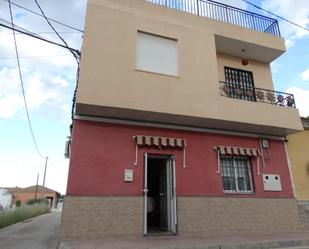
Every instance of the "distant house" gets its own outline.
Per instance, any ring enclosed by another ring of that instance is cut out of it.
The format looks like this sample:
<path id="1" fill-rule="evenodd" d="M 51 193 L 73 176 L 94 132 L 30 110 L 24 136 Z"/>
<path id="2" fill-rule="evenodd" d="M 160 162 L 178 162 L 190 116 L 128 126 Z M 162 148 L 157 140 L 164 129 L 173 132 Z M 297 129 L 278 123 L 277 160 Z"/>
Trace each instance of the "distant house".
<path id="1" fill-rule="evenodd" d="M 57 206 L 58 199 L 56 198 L 60 195 L 57 191 L 38 185 L 36 190 L 36 185 L 24 188 L 0 188 L 0 203 L 3 207 L 8 208 L 15 205 L 17 200 L 21 200 L 21 204 L 26 204 L 28 200 L 38 198 L 36 199 L 42 198 L 46 198 L 49 202 L 51 208 L 56 208 Z"/>
<path id="2" fill-rule="evenodd" d="M 7 188 L 0 188 L 0 211 L 3 207 L 3 209 L 7 209 L 11 207 L 12 203 L 11 204 L 12 200 L 12 195 L 8 190 Z"/>
<path id="3" fill-rule="evenodd" d="M 292 173 L 295 189 L 295 195 L 299 208 L 301 216 L 301 220 L 304 222 L 305 226 L 309 228 L 309 118 L 301 118 L 304 129 L 302 132 L 288 136 L 288 144 L 287 142 L 288 151 L 291 162 Z"/>
<path id="4" fill-rule="evenodd" d="M 20 200 L 21 202 L 21 204 L 25 204 L 28 200 L 36 198 L 45 198 L 49 200 L 49 203 L 52 208 L 56 208 L 57 204 L 57 195 L 60 194 L 56 191 L 39 185 L 38 186 L 36 191 L 36 185 L 32 186 L 21 189 L 14 193 L 15 198 L 14 199 L 14 204 L 16 200 Z"/>

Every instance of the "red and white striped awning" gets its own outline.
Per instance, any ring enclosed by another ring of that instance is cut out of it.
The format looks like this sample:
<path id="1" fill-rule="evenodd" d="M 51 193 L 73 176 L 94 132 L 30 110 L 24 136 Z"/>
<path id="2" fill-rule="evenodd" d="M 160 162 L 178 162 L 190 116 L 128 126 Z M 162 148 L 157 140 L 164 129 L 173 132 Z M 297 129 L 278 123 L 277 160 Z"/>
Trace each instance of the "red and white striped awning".
<path id="1" fill-rule="evenodd" d="M 187 144 L 185 139 L 177 138 L 163 137 L 151 136 L 139 135 L 132 137 L 136 144 L 135 149 L 135 160 L 134 165 L 137 166 L 138 164 L 138 152 L 139 146 L 155 146 L 159 148 L 160 149 L 163 147 L 169 148 L 182 149 L 183 153 L 183 166 L 185 169 L 186 165 L 186 148 Z"/>
<path id="2" fill-rule="evenodd" d="M 133 138 L 139 146 L 148 146 L 167 147 L 175 147 L 182 148 L 186 147 L 186 140 L 184 139 L 177 138 L 161 137 L 151 136 L 137 135 L 133 137 Z"/>
<path id="3" fill-rule="evenodd" d="M 222 154 L 220 155 L 231 155 L 248 156 L 253 156 L 257 157 L 261 155 L 260 150 L 256 148 L 245 148 L 241 147 L 223 146 L 218 146 L 214 148 Z"/>

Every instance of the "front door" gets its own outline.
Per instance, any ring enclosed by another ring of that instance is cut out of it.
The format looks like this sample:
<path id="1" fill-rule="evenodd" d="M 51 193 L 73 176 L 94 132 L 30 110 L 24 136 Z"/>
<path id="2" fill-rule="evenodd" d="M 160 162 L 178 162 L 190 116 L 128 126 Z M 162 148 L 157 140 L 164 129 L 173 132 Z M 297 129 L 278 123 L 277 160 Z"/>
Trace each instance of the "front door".
<path id="1" fill-rule="evenodd" d="M 166 156 L 150 155 L 145 152 L 144 177 L 144 234 L 159 232 L 169 232 L 176 233 L 177 225 L 176 200 L 175 168 L 174 156 Z"/>

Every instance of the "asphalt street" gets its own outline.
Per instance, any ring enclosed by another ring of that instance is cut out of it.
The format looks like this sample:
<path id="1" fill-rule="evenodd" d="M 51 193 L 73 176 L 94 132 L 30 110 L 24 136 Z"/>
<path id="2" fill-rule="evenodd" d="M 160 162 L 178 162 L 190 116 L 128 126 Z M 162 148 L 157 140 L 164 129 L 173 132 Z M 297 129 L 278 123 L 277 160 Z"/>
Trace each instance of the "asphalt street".
<path id="1" fill-rule="evenodd" d="M 4 228 L 0 229 L 0 248 L 3 249 L 55 249 L 57 246 L 59 238 L 60 224 L 61 212 L 57 210 L 47 214 L 45 214 Z"/>

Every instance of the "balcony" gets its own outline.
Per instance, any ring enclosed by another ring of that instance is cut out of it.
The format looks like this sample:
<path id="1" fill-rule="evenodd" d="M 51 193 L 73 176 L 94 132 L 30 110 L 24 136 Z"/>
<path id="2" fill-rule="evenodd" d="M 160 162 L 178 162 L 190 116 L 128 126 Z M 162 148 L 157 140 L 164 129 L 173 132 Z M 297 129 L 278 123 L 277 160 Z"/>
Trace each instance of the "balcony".
<path id="1" fill-rule="evenodd" d="M 251 12 L 227 5 L 210 0 L 144 0 L 146 1 L 155 4 L 185 12 L 194 14 L 200 16 L 228 23 L 262 32 L 276 36 L 280 36 L 280 32 L 278 22 L 277 20 L 264 16 Z"/>
<path id="2" fill-rule="evenodd" d="M 266 103 L 275 105 L 279 106 L 296 108 L 295 102 L 293 94 L 282 92 L 270 90 L 248 86 L 243 85 L 238 83 L 233 83 L 220 81 L 220 92 L 221 96 L 243 100 L 258 102 Z"/>

